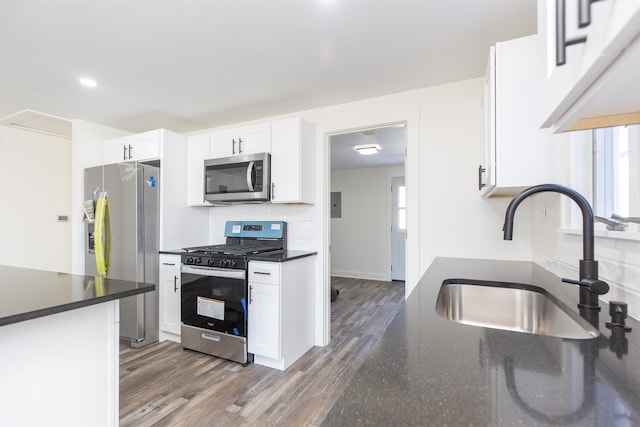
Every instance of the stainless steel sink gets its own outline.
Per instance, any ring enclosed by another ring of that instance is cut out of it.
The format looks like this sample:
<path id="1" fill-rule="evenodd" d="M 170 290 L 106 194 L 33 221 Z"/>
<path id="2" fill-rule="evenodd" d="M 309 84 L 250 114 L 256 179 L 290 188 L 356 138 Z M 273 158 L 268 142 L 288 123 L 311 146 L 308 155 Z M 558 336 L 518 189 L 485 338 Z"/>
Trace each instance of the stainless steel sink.
<path id="1" fill-rule="evenodd" d="M 447 279 L 442 284 L 436 303 L 436 312 L 445 319 L 465 324 L 497 329 L 575 339 L 591 339 L 599 336 L 599 331 L 552 295 L 543 289 L 536 286 L 512 283 L 469 280 L 470 279 Z"/>

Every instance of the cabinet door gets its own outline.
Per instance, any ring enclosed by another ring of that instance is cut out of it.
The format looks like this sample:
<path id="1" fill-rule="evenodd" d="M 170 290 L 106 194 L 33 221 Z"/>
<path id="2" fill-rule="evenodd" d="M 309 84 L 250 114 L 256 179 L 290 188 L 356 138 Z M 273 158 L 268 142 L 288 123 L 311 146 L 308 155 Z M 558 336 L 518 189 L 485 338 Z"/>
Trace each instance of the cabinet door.
<path id="1" fill-rule="evenodd" d="M 300 118 L 291 118 L 272 123 L 272 174 L 275 173 L 275 198 L 272 197 L 272 202 L 279 203 L 315 203 L 315 130 L 312 125 Z"/>
<path id="2" fill-rule="evenodd" d="M 486 69 L 485 78 L 483 89 L 482 110 L 481 151 L 480 168 L 478 172 L 479 188 L 483 195 L 495 188 L 495 143 L 496 145 L 495 133 L 495 47 L 491 46 Z"/>
<path id="3" fill-rule="evenodd" d="M 227 157 L 239 154 L 238 149 L 238 129 L 228 129 L 226 130 L 212 132 L 210 138 L 210 158 L 218 158 Z"/>
<path id="4" fill-rule="evenodd" d="M 180 255 L 172 255 L 160 254 L 160 261 L 159 277 L 160 307 L 159 319 L 161 330 L 174 334 L 180 335 L 180 306 L 181 302 L 180 295 L 181 280 L 180 265 Z"/>
<path id="5" fill-rule="evenodd" d="M 210 137 L 209 133 L 199 135 L 195 135 L 188 137 L 187 144 L 187 200 L 189 205 L 194 206 L 200 206 L 207 205 L 204 201 L 204 161 L 210 158 Z"/>
<path id="6" fill-rule="evenodd" d="M 248 351 L 251 353 L 274 359 L 280 359 L 280 289 L 278 285 L 249 282 L 248 333 Z"/>
<path id="7" fill-rule="evenodd" d="M 485 105 L 487 109 L 485 113 L 484 136 L 485 144 L 483 151 L 486 156 L 484 168 L 485 187 L 480 188 L 483 196 L 500 196 L 516 194 L 528 186 L 555 181 L 553 140 L 549 130 L 539 128 L 536 113 L 538 111 L 539 97 L 536 86 L 531 84 L 534 80 L 538 63 L 535 54 L 538 38 L 534 35 L 495 44 L 495 59 L 490 58 L 486 86 Z"/>
<path id="8" fill-rule="evenodd" d="M 140 161 L 160 158 L 161 141 L 160 140 L 160 131 L 157 130 L 128 136 L 111 140 L 105 142 L 105 164 L 117 163 L 127 161 Z"/>
<path id="9" fill-rule="evenodd" d="M 268 153 L 271 149 L 271 124 L 269 122 L 243 127 L 238 129 L 238 142 L 237 146 L 239 154 L 245 154 Z"/>
<path id="10" fill-rule="evenodd" d="M 589 24 L 581 29 L 578 24 L 578 0 L 565 0 L 565 19 L 559 21 L 565 27 L 565 41 L 585 37 L 585 42 L 567 46 L 564 50 L 565 64 L 557 65 L 557 55 L 556 46 L 558 35 L 556 21 L 562 15 L 557 15 L 556 3 L 562 0 L 545 0 L 538 3 L 539 31 L 544 40 L 542 54 L 545 60 L 539 69 L 542 74 L 542 103 L 541 107 L 543 127 L 552 127 L 559 132 L 568 128 L 574 123 L 565 123 L 563 116 L 576 102 L 601 76 L 616 60 L 619 55 L 640 33 L 640 1 L 599 1 L 586 6 L 592 16 Z M 611 102 L 610 98 L 605 100 Z"/>

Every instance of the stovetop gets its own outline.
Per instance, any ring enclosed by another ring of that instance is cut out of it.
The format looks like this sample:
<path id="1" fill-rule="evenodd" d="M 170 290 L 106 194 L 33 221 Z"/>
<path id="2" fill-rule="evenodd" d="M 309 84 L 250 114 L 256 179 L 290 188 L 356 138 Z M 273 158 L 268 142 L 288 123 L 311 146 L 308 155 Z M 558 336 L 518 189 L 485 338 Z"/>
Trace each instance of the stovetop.
<path id="1" fill-rule="evenodd" d="M 183 265 L 244 269 L 247 265 L 247 257 L 254 254 L 283 252 L 286 248 L 286 222 L 280 221 L 227 221 L 225 228 L 226 243 L 213 245 L 191 247 L 183 248 L 182 261 Z"/>
<path id="2" fill-rule="evenodd" d="M 183 248 L 186 253 L 193 255 L 233 255 L 242 256 L 279 250 L 282 248 L 254 245 L 240 245 L 218 244 L 220 245 L 201 246 L 197 247 Z"/>

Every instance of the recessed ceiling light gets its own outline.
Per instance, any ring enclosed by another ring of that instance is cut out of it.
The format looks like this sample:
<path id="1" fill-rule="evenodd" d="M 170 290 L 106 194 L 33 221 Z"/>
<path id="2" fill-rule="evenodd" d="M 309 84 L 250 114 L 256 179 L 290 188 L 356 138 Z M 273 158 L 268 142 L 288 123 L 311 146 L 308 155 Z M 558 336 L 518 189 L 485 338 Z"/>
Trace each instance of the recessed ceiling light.
<path id="1" fill-rule="evenodd" d="M 79 78 L 80 83 L 84 86 L 89 87 L 97 87 L 97 82 L 94 80 L 90 78 Z"/>
<path id="2" fill-rule="evenodd" d="M 354 147 L 354 148 L 359 154 L 364 155 L 369 155 L 376 154 L 380 151 L 380 146 L 376 144 L 369 144 L 367 145 L 359 145 Z"/>

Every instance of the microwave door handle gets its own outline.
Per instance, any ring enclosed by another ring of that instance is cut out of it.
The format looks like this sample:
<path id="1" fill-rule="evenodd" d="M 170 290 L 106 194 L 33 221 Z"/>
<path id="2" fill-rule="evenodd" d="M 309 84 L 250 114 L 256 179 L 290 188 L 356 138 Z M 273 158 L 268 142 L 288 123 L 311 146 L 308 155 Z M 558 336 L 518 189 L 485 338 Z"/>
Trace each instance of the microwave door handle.
<path id="1" fill-rule="evenodd" d="M 247 175 L 246 177 L 247 181 L 247 185 L 250 192 L 254 192 L 255 191 L 252 177 L 255 166 L 255 162 L 251 161 L 253 162 L 249 162 L 247 169 Z"/>

